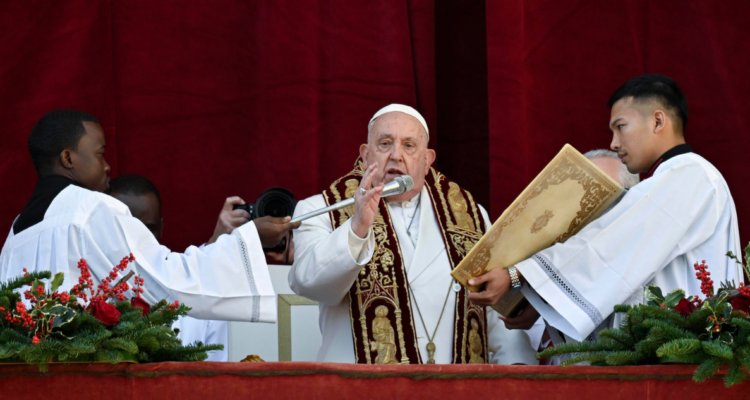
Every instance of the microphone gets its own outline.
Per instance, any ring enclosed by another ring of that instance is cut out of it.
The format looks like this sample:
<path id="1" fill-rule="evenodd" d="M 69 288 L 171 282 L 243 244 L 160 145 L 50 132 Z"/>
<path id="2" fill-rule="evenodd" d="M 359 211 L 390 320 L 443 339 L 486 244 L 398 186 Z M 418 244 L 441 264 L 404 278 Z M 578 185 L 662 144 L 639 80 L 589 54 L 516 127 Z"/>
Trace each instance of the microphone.
<path id="1" fill-rule="evenodd" d="M 405 193 L 412 189 L 414 185 L 413 179 L 407 175 L 404 175 L 397 177 L 391 182 L 385 185 L 382 192 L 381 197 L 382 198 Z M 318 215 L 337 210 L 350 206 L 354 204 L 354 197 L 351 197 L 324 208 L 311 212 L 294 218 L 289 222 L 297 222 L 305 220 Z"/>

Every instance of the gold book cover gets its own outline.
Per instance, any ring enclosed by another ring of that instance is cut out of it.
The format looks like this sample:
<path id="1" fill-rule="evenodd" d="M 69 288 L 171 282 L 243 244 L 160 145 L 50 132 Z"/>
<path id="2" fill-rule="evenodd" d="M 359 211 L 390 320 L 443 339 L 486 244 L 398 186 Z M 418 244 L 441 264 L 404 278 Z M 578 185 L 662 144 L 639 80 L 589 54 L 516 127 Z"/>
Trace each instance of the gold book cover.
<path id="1" fill-rule="evenodd" d="M 563 242 L 601 215 L 612 203 L 625 193 L 625 189 L 570 145 L 566 144 L 563 148 L 511 205 L 503 213 L 451 274 L 460 283 L 472 291 L 480 291 L 479 287 L 469 285 L 467 280 L 481 275 L 493 269 L 510 267 L 559 242 Z M 517 292 L 506 294 L 494 308 L 502 315 L 511 316 L 524 300 L 523 295 Z"/>

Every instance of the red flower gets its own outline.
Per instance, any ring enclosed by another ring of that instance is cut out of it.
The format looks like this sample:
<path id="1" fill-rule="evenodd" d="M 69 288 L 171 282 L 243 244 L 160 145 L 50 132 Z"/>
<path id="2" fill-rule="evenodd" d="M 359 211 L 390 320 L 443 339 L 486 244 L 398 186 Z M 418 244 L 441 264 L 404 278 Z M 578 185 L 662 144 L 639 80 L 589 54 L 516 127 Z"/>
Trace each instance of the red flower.
<path id="1" fill-rule="evenodd" d="M 112 327 L 119 323 L 120 312 L 116 308 L 116 307 L 104 301 L 98 300 L 89 304 L 87 311 L 100 321 L 103 325 Z"/>
<path id="2" fill-rule="evenodd" d="M 150 305 L 141 298 L 139 297 L 135 297 L 131 299 L 131 304 L 133 307 L 140 308 L 142 309 L 142 313 L 145 317 L 150 311 Z"/>
<path id="3" fill-rule="evenodd" d="M 36 344 L 40 343 L 40 339 L 36 336 L 34 336 L 32 340 L 32 344 Z"/>
<path id="4" fill-rule="evenodd" d="M 737 296 L 730 299 L 729 301 L 733 309 L 745 312 L 750 312 L 750 299 L 743 296 Z"/>
<path id="5" fill-rule="evenodd" d="M 679 301 L 679 303 L 675 306 L 674 310 L 684 316 L 688 316 L 694 312 L 697 308 L 697 306 L 686 299 L 684 298 Z"/>

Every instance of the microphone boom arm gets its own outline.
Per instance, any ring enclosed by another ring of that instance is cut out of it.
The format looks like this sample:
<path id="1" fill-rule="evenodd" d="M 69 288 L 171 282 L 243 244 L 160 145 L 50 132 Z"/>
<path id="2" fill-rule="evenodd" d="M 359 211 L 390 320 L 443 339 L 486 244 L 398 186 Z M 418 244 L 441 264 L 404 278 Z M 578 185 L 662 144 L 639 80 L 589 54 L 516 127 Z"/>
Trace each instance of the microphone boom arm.
<path id="1" fill-rule="evenodd" d="M 384 187 L 381 197 L 382 198 L 405 193 L 412 189 L 414 184 L 413 179 L 407 175 L 398 177 Z M 298 222 L 326 213 L 344 208 L 354 204 L 354 196 L 331 205 L 294 218 L 289 222 Z"/>

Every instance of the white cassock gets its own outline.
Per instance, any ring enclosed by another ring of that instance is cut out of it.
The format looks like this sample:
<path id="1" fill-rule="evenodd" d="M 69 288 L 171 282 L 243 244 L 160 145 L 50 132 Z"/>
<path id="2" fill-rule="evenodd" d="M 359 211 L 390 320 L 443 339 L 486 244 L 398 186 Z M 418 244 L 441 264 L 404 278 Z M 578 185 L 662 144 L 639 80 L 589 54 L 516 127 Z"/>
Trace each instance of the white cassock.
<path id="1" fill-rule="evenodd" d="M 180 317 L 172 326 L 173 329 L 179 329 L 178 336 L 183 344 L 191 344 L 199 341 L 205 344 L 223 344 L 224 350 L 217 350 L 208 352 L 208 358 L 204 361 L 223 362 L 228 362 L 228 321 L 206 320 L 201 320 L 189 317 Z"/>
<path id="2" fill-rule="evenodd" d="M 687 153 L 670 158 L 659 165 L 653 176 L 632 187 L 617 205 L 564 243 L 557 244 L 516 265 L 528 284 L 524 286 L 523 293 L 548 324 L 575 340 L 583 340 L 612 313 L 614 306 L 640 299 L 645 286 L 652 283 L 660 287 L 665 294 L 677 288 L 684 289 L 687 295 L 702 295 L 693 265 L 705 260 L 717 290 L 721 281 L 732 280 L 737 284 L 742 281 L 741 267 L 724 255 L 729 251 L 739 254 L 739 234 L 734 203 L 725 180 L 714 166 L 697 154 Z"/>
<path id="3" fill-rule="evenodd" d="M 317 361 L 354 363 L 355 359 L 349 308 L 348 293 L 361 269 L 372 257 L 375 245 L 373 234 L 364 239 L 357 237 L 351 229 L 351 219 L 333 231 L 328 213 L 304 221 L 294 234 L 295 260 L 289 275 L 289 284 L 294 292 L 319 303 L 322 344 Z M 406 202 L 388 204 L 401 249 L 408 281 L 412 290 L 412 304 L 418 304 L 430 333 L 435 329 L 452 279 L 449 259 L 427 189 L 423 188 L 420 194 L 420 212 L 416 213 L 418 197 Z M 488 308 L 488 348 L 492 363 L 507 364 L 519 363 L 537 364 L 532 347 L 523 331 L 508 331 L 493 310 Z M 436 346 L 435 361 L 439 364 L 451 364 L 454 332 L 454 315 L 456 292 L 450 290 L 448 301 L 434 340 Z M 326 206 L 323 196 L 317 195 L 299 202 L 295 210 L 295 217 Z M 429 359 L 426 349 L 428 339 L 416 309 L 412 309 L 420 353 L 423 360 Z M 491 226 L 486 211 L 480 206 L 486 225 Z M 411 238 L 406 229 L 411 222 Z"/>
<path id="4" fill-rule="evenodd" d="M 183 253 L 170 252 L 168 248 L 160 245 L 142 222 L 133 217 L 125 204 L 107 195 L 70 185 L 56 196 L 47 210 L 42 221 L 14 235 L 12 228 L 0 255 L 0 282 L 23 274 L 23 270 L 65 272 L 64 288 L 69 288 L 78 282 L 80 275 L 77 264 L 80 259 L 86 259 L 95 284 L 107 277 L 111 270 L 124 257 L 131 253 L 137 258 L 120 277 L 132 270 L 146 281 L 142 296 L 150 305 L 165 298 L 171 302 L 176 300 L 192 308 L 189 315 L 202 319 L 276 322 L 276 305 L 274 292 L 256 228 L 252 222 L 239 227 L 230 235 L 221 235 L 216 242 L 201 249 L 191 246 Z"/>

